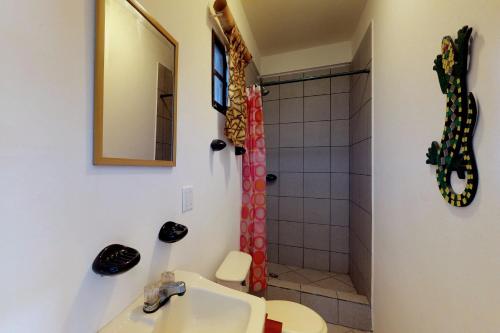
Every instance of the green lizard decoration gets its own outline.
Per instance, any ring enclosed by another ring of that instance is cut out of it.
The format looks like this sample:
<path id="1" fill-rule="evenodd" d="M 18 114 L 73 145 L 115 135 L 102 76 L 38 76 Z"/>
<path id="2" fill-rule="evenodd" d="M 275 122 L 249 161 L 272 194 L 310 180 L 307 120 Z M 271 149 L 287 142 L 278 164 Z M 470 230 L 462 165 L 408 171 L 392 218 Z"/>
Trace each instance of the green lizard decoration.
<path id="1" fill-rule="evenodd" d="M 426 163 L 437 166 L 436 174 L 439 188 L 442 195 L 447 202 L 454 206 L 462 207 L 467 206 L 472 202 L 476 194 L 478 185 L 478 173 L 473 148 L 473 136 L 478 114 L 475 99 L 472 93 L 468 92 L 467 81 L 469 46 L 472 29 L 466 26 L 458 31 L 458 35 L 455 41 L 449 36 L 444 37 L 442 41 L 441 54 L 435 59 L 433 68 L 437 73 L 441 90 L 446 96 L 446 117 L 444 130 L 440 144 L 434 141 L 428 150 Z M 451 186 L 451 173 L 456 171 L 460 179 L 466 179 L 466 185 L 464 191 L 458 195 Z"/>

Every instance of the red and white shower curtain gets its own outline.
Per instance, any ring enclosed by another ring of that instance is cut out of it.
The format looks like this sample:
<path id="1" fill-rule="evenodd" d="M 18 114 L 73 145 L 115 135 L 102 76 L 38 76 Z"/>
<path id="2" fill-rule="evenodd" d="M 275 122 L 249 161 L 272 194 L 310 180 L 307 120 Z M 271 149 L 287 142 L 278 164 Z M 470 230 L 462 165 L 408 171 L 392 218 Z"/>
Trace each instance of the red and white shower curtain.
<path id="1" fill-rule="evenodd" d="M 253 257 L 250 273 L 250 292 L 258 292 L 264 290 L 267 286 L 266 275 L 267 277 L 267 257 L 266 252 L 267 248 L 266 225 L 266 154 L 264 132 L 263 112 L 260 87 L 253 86 L 247 89 L 247 121 L 245 145 L 246 152 L 243 156 L 243 186 L 241 220 L 240 250 L 249 254 Z"/>

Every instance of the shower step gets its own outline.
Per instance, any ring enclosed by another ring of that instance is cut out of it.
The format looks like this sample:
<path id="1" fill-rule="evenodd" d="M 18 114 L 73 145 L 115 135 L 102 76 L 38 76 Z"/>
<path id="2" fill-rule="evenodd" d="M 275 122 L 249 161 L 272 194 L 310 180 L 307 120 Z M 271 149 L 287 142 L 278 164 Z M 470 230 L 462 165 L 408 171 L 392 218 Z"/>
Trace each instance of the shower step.
<path id="1" fill-rule="evenodd" d="M 269 300 L 287 300 L 303 304 L 311 308 L 321 315 L 326 322 L 366 331 L 371 331 L 371 307 L 366 296 L 357 294 L 348 275 L 302 269 L 283 265 L 269 264 L 269 273 L 279 278 L 269 278 L 265 298 Z M 293 279 L 294 281 L 287 280 L 287 278 Z M 339 283 L 334 283 L 337 278 Z"/>

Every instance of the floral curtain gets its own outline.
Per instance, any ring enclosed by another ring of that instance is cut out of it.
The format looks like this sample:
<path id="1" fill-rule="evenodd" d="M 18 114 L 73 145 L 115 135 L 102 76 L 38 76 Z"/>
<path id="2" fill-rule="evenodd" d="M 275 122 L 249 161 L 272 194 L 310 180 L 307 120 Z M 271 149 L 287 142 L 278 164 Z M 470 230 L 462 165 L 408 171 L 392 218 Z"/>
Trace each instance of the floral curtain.
<path id="1" fill-rule="evenodd" d="M 250 292 L 258 292 L 264 290 L 267 286 L 266 276 L 267 276 L 267 263 L 266 253 L 267 248 L 266 225 L 266 156 L 263 117 L 263 112 L 260 87 L 255 86 L 247 89 L 248 98 L 246 104 L 247 108 L 246 129 L 246 138 L 244 142 L 244 147 L 247 151 L 243 156 L 243 190 L 242 199 L 241 222 L 240 250 L 250 254 L 253 259 L 250 271 Z"/>

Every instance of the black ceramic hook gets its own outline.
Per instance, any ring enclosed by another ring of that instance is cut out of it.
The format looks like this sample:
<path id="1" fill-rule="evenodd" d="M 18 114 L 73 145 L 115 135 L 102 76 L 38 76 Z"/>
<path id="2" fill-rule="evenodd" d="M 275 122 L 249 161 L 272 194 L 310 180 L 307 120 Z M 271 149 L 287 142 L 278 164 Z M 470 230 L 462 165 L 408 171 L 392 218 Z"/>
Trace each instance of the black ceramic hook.
<path id="1" fill-rule="evenodd" d="M 242 155 L 246 153 L 246 149 L 244 147 L 240 147 L 236 146 L 235 149 L 235 155 L 240 156 L 238 155 Z"/>
<path id="2" fill-rule="evenodd" d="M 188 228 L 185 226 L 171 221 L 167 221 L 161 228 L 158 237 L 162 241 L 168 243 L 174 243 L 184 238 L 188 233 Z"/>
<path id="3" fill-rule="evenodd" d="M 214 151 L 219 151 L 223 150 L 226 146 L 226 144 L 223 140 L 215 139 L 211 142 L 211 149 Z"/>
<path id="4" fill-rule="evenodd" d="M 273 183 L 277 180 L 277 176 L 274 174 L 267 174 L 266 177 L 266 181 L 268 184 Z"/>

